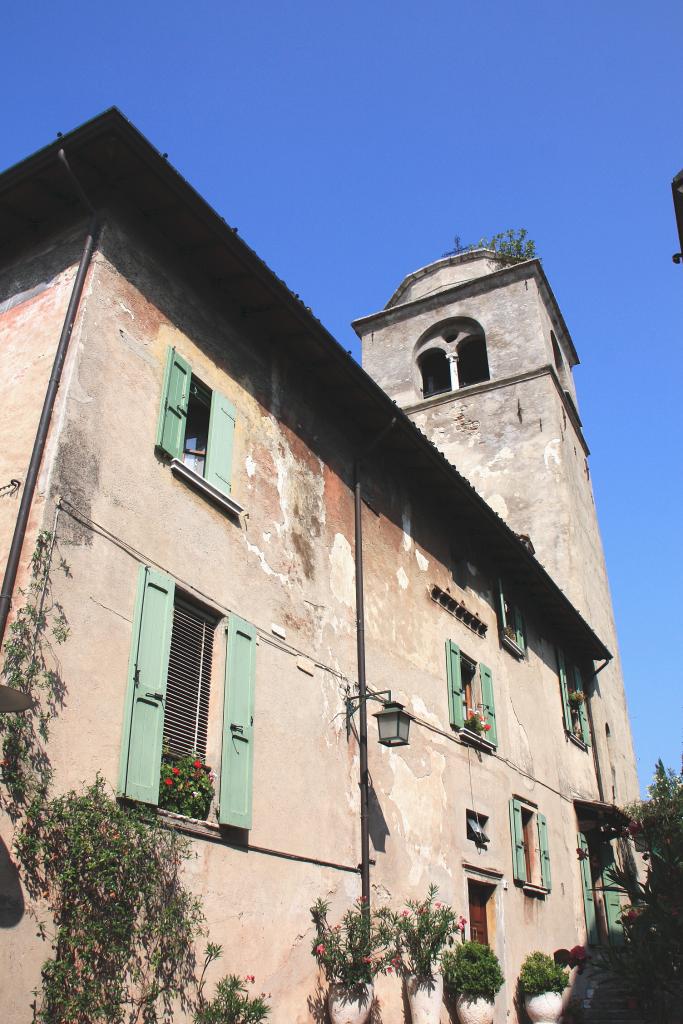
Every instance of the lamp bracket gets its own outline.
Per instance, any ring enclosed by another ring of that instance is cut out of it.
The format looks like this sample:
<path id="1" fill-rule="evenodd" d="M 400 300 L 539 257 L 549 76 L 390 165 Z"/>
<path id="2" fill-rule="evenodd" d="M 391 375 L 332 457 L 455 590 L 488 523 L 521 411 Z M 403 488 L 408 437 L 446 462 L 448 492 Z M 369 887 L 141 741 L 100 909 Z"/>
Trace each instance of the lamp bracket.
<path id="1" fill-rule="evenodd" d="M 360 695 L 347 695 L 346 700 L 346 717 L 347 739 L 349 739 L 351 732 L 351 722 L 353 716 L 360 706 L 362 700 L 373 700 L 385 705 L 392 702 L 391 690 L 385 690 L 383 691 L 368 691 L 363 699 Z"/>

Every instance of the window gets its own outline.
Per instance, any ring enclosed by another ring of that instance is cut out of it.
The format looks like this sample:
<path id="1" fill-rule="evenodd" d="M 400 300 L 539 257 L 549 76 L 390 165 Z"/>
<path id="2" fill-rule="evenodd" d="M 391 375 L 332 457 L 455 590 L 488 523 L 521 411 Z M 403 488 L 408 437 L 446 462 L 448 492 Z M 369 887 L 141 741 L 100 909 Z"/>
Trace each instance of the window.
<path id="1" fill-rule="evenodd" d="M 524 620 L 520 608 L 509 599 L 509 595 L 504 590 L 502 581 L 498 580 L 498 615 L 501 634 L 501 641 L 504 647 L 516 656 L 520 658 L 524 657 L 526 649 L 526 638 Z"/>
<path id="2" fill-rule="evenodd" d="M 551 878 L 547 823 L 545 816 L 539 813 L 536 808 L 516 798 L 512 798 L 509 805 L 513 864 L 513 875 L 515 882 L 531 892 L 547 893 L 551 891 Z"/>
<path id="3" fill-rule="evenodd" d="M 464 590 L 468 588 L 469 573 L 467 560 L 461 550 L 452 547 L 450 553 L 451 576 L 453 580 L 460 588 Z"/>
<path id="4" fill-rule="evenodd" d="M 466 812 L 466 817 L 467 839 L 475 843 L 478 849 L 486 849 L 490 839 L 485 831 L 488 820 L 488 817 L 468 809 Z"/>
<path id="5" fill-rule="evenodd" d="M 475 736 L 493 747 L 497 747 L 497 731 L 492 674 L 490 669 L 481 663 L 478 664 L 461 652 L 457 644 L 449 640 L 446 644 L 446 659 L 450 724 L 455 729 L 467 731 L 471 738 Z"/>
<path id="6" fill-rule="evenodd" d="M 584 685 L 582 673 L 575 665 L 567 666 L 564 654 L 558 647 L 556 652 L 557 656 L 558 670 L 563 711 L 564 726 L 567 734 L 587 748 L 591 745 L 590 727 L 586 702 L 588 698 Z"/>
<path id="7" fill-rule="evenodd" d="M 168 348 L 156 442 L 158 448 L 171 457 L 173 468 L 178 470 L 187 478 L 203 479 L 210 489 L 220 495 L 230 495 L 233 441 L 235 424 L 235 410 L 231 403 L 221 394 L 208 388 L 194 375 L 188 362 L 174 348 Z"/>
<path id="8" fill-rule="evenodd" d="M 153 805 L 158 803 L 161 759 L 165 743 L 172 757 L 195 751 L 203 757 L 206 753 L 211 667 L 217 620 L 176 591 L 174 580 L 148 566 L 141 566 L 137 585 L 121 755 L 119 791 L 122 796 Z M 219 794 L 219 823 L 245 828 L 251 828 L 256 631 L 250 624 L 231 614 L 227 624 L 227 651 L 224 683 L 221 770 Z"/>
<path id="9" fill-rule="evenodd" d="M 451 391 L 452 387 L 449 360 L 445 353 L 440 349 L 430 349 L 419 358 L 419 366 L 422 377 L 422 393 L 424 398 Z"/>
<path id="10" fill-rule="evenodd" d="M 475 337 L 468 337 L 459 342 L 457 347 L 458 359 L 458 371 L 459 387 L 464 387 L 489 380 L 490 376 L 485 339 L 483 335 Z"/>

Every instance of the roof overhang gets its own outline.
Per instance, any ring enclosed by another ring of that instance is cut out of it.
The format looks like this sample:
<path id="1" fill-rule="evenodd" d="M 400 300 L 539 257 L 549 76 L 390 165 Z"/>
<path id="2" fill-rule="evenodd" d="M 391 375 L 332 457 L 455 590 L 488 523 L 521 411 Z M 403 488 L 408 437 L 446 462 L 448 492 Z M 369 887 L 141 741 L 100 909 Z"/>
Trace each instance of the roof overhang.
<path id="1" fill-rule="evenodd" d="M 142 135 L 115 107 L 0 174 L 0 261 L 14 258 L 28 245 L 38 243 L 47 234 L 86 217 L 57 156 L 63 147 L 74 171 L 95 208 L 122 204 L 161 239 L 169 256 L 181 262 L 189 277 L 212 290 L 217 305 L 237 306 L 256 337 L 288 357 L 314 377 L 318 389 L 360 448 L 394 419 L 396 424 L 382 443 L 380 457 L 441 508 L 461 521 L 502 576 L 543 610 L 544 622 L 558 642 L 571 647 L 577 658 L 611 659 L 608 649 L 538 561 L 500 517 L 325 328 L 301 301 Z"/>
<path id="2" fill-rule="evenodd" d="M 674 258 L 676 262 L 681 262 L 681 257 L 683 254 L 683 169 L 674 178 L 672 182 L 672 192 L 679 239 L 679 250 L 677 255 L 679 259 Z"/>

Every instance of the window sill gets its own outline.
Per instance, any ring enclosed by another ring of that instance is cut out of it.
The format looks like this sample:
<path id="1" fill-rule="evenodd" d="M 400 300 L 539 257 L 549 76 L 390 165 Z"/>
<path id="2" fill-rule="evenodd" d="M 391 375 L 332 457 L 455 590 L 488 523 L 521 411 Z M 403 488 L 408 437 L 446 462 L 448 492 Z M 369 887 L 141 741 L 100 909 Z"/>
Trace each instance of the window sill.
<path id="1" fill-rule="evenodd" d="M 501 635 L 501 641 L 502 645 L 505 649 L 519 660 L 523 660 L 525 657 L 525 650 L 519 647 L 517 643 L 503 632 Z"/>
<path id="2" fill-rule="evenodd" d="M 569 740 L 580 749 L 585 752 L 589 751 L 588 750 L 588 746 L 580 739 L 571 733 L 566 731 L 566 735 Z"/>
<path id="3" fill-rule="evenodd" d="M 488 753 L 493 753 L 496 749 L 495 745 L 465 728 L 459 730 L 459 738 L 462 743 L 475 747 Z"/>
<path id="4" fill-rule="evenodd" d="M 542 886 L 534 885 L 530 883 L 522 883 L 522 888 L 526 896 L 543 899 L 548 895 L 550 890 Z"/>
<path id="5" fill-rule="evenodd" d="M 175 457 L 170 464 L 172 473 L 181 478 L 188 484 L 228 512 L 233 515 L 239 516 L 243 514 L 245 510 L 240 504 L 200 476 Z"/>

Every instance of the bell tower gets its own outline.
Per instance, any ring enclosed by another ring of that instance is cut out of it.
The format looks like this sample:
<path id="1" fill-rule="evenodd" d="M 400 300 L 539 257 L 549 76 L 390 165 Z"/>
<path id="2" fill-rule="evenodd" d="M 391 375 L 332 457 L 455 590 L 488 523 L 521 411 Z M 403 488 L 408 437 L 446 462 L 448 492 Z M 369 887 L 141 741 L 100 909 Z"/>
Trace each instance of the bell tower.
<path id="1" fill-rule="evenodd" d="M 353 325 L 362 342 L 362 365 L 366 370 L 515 532 L 531 541 L 535 555 L 616 656 L 613 662 L 595 680 L 596 691 L 610 687 L 612 708 L 604 708 L 607 718 L 595 727 L 602 730 L 603 764 L 608 762 L 604 739 L 610 716 L 625 722 L 625 758 L 620 784 L 605 778 L 605 799 L 627 799 L 637 795 L 631 739 L 619 664 L 609 586 L 588 467 L 589 452 L 579 415 L 573 373 L 579 359 L 563 317 L 538 258 L 512 263 L 491 250 L 480 249 L 443 258 L 406 276 L 382 311 L 357 319 Z"/>

